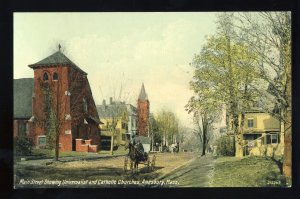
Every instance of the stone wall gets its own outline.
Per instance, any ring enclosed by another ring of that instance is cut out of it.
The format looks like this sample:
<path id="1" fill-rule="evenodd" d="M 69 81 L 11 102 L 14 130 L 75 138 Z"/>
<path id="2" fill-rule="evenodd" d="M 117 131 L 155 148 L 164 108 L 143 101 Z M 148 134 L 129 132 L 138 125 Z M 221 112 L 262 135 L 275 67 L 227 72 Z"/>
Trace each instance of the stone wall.
<path id="1" fill-rule="evenodd" d="M 79 152 L 97 152 L 98 150 L 98 146 L 96 145 L 91 145 L 92 141 L 91 139 L 87 140 L 80 139 L 76 139 L 76 151 Z"/>

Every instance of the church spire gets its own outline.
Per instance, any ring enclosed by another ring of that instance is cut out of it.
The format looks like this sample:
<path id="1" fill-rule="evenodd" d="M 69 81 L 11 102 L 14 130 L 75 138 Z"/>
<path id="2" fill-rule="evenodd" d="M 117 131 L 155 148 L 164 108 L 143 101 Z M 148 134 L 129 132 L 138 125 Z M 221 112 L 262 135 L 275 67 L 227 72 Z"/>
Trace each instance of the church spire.
<path id="1" fill-rule="evenodd" d="M 141 89 L 138 99 L 141 100 L 148 100 L 148 97 L 146 92 L 145 91 L 144 84 L 143 82 Z"/>

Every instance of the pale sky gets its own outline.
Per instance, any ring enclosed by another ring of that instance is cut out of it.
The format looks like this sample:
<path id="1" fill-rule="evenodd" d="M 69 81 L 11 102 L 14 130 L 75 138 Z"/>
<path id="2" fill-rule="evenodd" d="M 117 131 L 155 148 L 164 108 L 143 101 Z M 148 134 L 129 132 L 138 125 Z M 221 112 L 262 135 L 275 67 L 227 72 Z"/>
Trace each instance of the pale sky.
<path id="1" fill-rule="evenodd" d="M 163 108 L 173 111 L 177 116 L 183 125 L 191 127 L 192 123 L 191 116 L 187 114 L 184 108 L 193 93 L 189 88 L 189 82 L 192 78 L 193 70 L 189 64 L 195 54 L 200 52 L 201 47 L 205 41 L 205 36 L 214 34 L 216 30 L 216 14 L 207 12 L 153 13 L 114 13 L 108 12 L 104 13 L 14 13 L 14 79 L 33 77 L 33 70 L 27 66 L 42 60 L 56 51 L 59 42 L 65 50 L 64 54 L 83 70 L 88 73 L 88 78 L 96 104 L 101 104 L 103 99 L 109 100 L 109 96 L 123 100 L 136 106 L 138 95 L 143 82 L 149 99 L 151 112 L 155 114 Z"/>

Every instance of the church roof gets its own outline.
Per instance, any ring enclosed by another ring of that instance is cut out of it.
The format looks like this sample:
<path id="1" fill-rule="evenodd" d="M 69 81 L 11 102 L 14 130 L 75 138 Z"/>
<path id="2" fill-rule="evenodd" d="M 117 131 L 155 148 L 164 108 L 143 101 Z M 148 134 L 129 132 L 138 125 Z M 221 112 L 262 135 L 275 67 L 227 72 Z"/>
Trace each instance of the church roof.
<path id="1" fill-rule="evenodd" d="M 13 108 L 14 118 L 17 119 L 23 119 L 30 118 L 32 115 L 32 100 L 34 83 L 34 79 L 32 78 L 24 78 L 20 79 L 14 79 L 13 84 L 13 97 L 14 99 L 13 104 Z"/>
<path id="2" fill-rule="evenodd" d="M 138 100 L 148 100 L 148 97 L 144 87 L 144 84 L 142 84 L 141 90 L 139 95 Z"/>
<path id="3" fill-rule="evenodd" d="M 62 65 L 66 65 L 71 66 L 77 69 L 83 73 L 86 74 L 88 74 L 81 69 L 67 57 L 60 51 L 57 51 L 57 52 L 34 64 L 30 64 L 29 67 L 34 69 L 35 68 L 41 67 L 44 66 L 50 66 L 58 64 Z"/>

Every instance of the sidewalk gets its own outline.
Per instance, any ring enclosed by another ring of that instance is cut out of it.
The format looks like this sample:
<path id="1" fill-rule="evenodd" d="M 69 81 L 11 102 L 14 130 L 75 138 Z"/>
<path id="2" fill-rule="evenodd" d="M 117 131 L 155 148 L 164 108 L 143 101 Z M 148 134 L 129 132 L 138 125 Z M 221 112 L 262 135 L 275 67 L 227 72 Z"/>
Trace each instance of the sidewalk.
<path id="1" fill-rule="evenodd" d="M 178 187 L 210 187 L 212 183 L 212 181 L 214 174 L 214 168 L 215 160 L 212 154 L 208 154 L 204 156 L 201 156 L 198 155 L 194 158 L 187 162 L 187 163 L 180 166 L 167 173 L 163 176 L 160 177 L 159 180 L 174 180 L 178 182 L 179 183 L 175 186 Z"/>
<path id="2" fill-rule="evenodd" d="M 32 159 L 27 159 L 16 162 L 15 163 L 15 164 L 26 165 L 44 166 L 49 165 L 53 163 L 60 162 L 69 162 L 76 161 L 91 160 L 95 160 L 105 158 L 112 158 L 124 156 L 127 154 L 122 154 L 114 155 L 106 154 L 90 153 L 86 154 L 88 155 L 77 156 L 73 156 L 59 157 L 59 159 L 57 162 L 54 158 L 50 158 Z"/>

